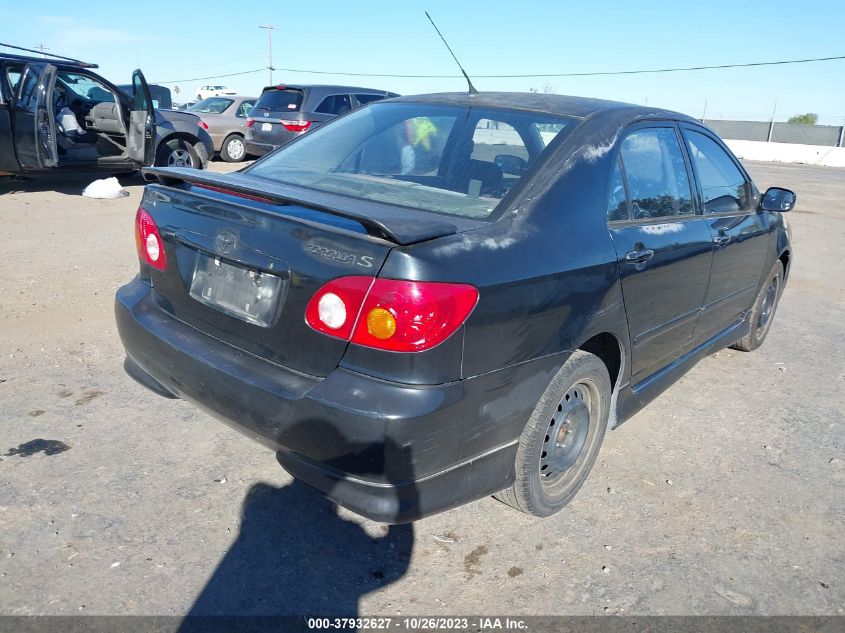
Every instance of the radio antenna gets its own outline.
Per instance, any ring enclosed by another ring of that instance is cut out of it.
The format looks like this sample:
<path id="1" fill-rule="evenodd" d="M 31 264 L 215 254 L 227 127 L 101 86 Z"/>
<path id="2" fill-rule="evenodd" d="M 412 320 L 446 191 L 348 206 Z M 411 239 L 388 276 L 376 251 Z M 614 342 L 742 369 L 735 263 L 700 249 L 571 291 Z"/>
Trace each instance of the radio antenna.
<path id="1" fill-rule="evenodd" d="M 468 91 L 470 95 L 479 94 L 477 90 L 472 83 L 472 82 L 449 45 L 440 31 L 427 11 L 425 11 L 425 15 L 429 20 L 451 55 L 455 61 L 466 80 L 468 85 Z"/>

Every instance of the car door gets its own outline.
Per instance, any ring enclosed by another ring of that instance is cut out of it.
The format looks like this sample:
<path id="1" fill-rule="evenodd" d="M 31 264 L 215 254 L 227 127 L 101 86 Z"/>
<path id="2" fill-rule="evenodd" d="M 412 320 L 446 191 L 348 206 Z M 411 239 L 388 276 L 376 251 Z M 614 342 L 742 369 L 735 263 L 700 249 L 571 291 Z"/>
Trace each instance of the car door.
<path id="1" fill-rule="evenodd" d="M 759 194 L 745 171 L 716 136 L 703 128 L 691 125 L 682 125 L 681 130 L 684 137 L 694 175 L 699 203 L 709 227 L 715 246 L 710 280 L 702 311 L 694 332 L 694 342 L 703 342 L 741 320 L 753 303 L 763 275 L 769 248 L 767 215 L 757 211 Z"/>
<path id="2" fill-rule="evenodd" d="M 632 383 L 636 383 L 664 367 L 681 355 L 689 340 L 704 299 L 710 272 L 713 244 L 707 223 L 696 211 L 691 180 L 676 128 L 672 122 L 630 127 L 621 139 L 612 174 L 608 207 L 609 228 L 617 254 L 631 343 Z"/>
<path id="3" fill-rule="evenodd" d="M 139 165 L 153 165 L 155 158 L 155 147 L 156 133 L 155 112 L 149 88 L 143 74 L 140 70 L 134 70 L 132 77 L 132 101 L 128 127 L 127 150 L 130 158 Z"/>
<path id="4" fill-rule="evenodd" d="M 58 164 L 56 136 L 56 125 L 52 105 L 52 97 L 56 74 L 56 67 L 48 63 L 32 62 L 25 66 L 13 99 L 14 106 L 13 133 L 15 147 L 21 168 L 32 170 L 44 169 L 54 167 Z"/>

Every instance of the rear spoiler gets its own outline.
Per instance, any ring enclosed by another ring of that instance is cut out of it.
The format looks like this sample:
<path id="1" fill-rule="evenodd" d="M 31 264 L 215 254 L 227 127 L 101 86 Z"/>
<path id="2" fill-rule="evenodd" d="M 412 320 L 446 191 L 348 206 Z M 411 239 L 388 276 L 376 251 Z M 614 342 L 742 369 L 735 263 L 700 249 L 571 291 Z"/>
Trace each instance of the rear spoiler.
<path id="1" fill-rule="evenodd" d="M 426 212 L 409 209 L 401 209 L 385 204 L 287 185 L 242 173 L 216 173 L 190 168 L 147 167 L 142 170 L 145 179 L 150 182 L 156 181 L 165 186 L 175 186 L 181 183 L 189 183 L 227 190 L 237 194 L 256 197 L 281 205 L 300 205 L 356 221 L 365 227 L 370 234 L 386 239 L 400 245 L 406 245 L 454 234 L 461 230 L 478 227 L 482 224 L 476 220 L 455 217 L 455 222 L 442 220 Z"/>

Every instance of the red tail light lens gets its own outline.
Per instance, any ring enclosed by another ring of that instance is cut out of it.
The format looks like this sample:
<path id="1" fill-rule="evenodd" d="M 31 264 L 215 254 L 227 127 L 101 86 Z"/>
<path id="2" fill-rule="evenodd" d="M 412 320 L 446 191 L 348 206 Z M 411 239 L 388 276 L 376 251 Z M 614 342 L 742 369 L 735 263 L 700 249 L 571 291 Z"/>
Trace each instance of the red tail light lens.
<path id="1" fill-rule="evenodd" d="M 310 127 L 312 123 L 311 121 L 285 120 L 280 120 L 280 122 L 286 130 L 293 132 L 303 132 L 307 131 Z"/>
<path id="2" fill-rule="evenodd" d="M 200 127 L 205 130 L 209 130 L 209 126 L 203 121 L 201 119 L 198 123 L 199 127 Z"/>
<path id="3" fill-rule="evenodd" d="M 479 295 L 475 287 L 464 284 L 378 279 L 367 277 L 344 277 L 329 282 L 312 297 L 306 309 L 306 322 L 315 330 L 364 346 L 398 352 L 417 352 L 433 348 L 447 339 L 463 324 L 477 303 Z"/>
<path id="4" fill-rule="evenodd" d="M 373 284 L 374 278 L 354 276 L 335 279 L 324 286 L 312 297 L 306 308 L 306 322 L 314 329 L 325 334 L 349 340 L 367 294 Z"/>
<path id="5" fill-rule="evenodd" d="M 247 118 L 246 125 L 247 128 L 249 128 L 253 126 L 255 122 L 255 120 L 251 118 Z"/>
<path id="6" fill-rule="evenodd" d="M 166 257 L 163 240 L 161 236 L 158 228 L 153 219 L 145 209 L 140 206 L 136 214 L 135 231 L 136 245 L 139 257 L 144 262 L 159 270 L 167 270 Z"/>

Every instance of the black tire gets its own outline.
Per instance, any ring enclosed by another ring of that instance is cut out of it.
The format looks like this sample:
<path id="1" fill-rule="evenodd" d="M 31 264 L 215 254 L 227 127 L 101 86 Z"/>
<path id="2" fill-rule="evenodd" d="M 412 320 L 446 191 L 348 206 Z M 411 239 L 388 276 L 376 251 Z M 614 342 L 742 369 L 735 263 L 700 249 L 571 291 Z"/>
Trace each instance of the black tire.
<path id="1" fill-rule="evenodd" d="M 188 141 L 181 139 L 172 139 L 160 145 L 157 150 L 155 165 L 163 167 L 191 167 L 199 169 L 202 167 L 200 158 L 193 146 Z"/>
<path id="2" fill-rule="evenodd" d="M 220 156 L 225 162 L 239 162 L 243 161 L 246 155 L 246 148 L 244 138 L 238 134 L 230 134 L 224 141 L 221 147 Z"/>
<path id="3" fill-rule="evenodd" d="M 771 326 L 784 286 L 784 268 L 782 262 L 778 259 L 766 279 L 756 299 L 748 318 L 748 334 L 730 347 L 734 349 L 747 352 L 753 351 L 760 347 L 765 339 Z"/>
<path id="4" fill-rule="evenodd" d="M 612 386 L 606 366 L 597 356 L 583 351 L 576 351 L 554 377 L 537 404 L 520 438 L 515 461 L 516 479 L 510 488 L 495 495 L 497 499 L 523 512 L 540 517 L 551 516 L 570 502 L 586 479 L 595 461 L 605 434 L 609 416 Z"/>

